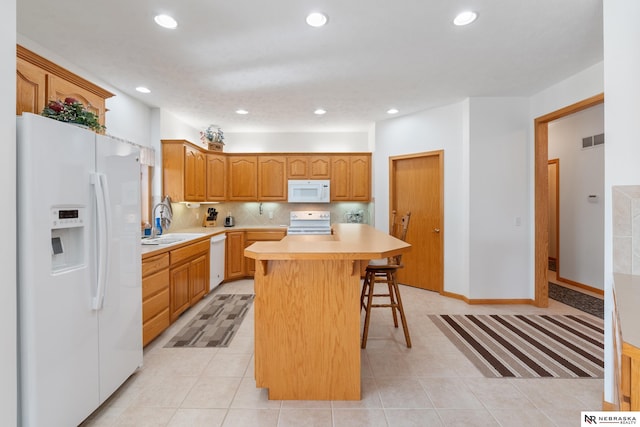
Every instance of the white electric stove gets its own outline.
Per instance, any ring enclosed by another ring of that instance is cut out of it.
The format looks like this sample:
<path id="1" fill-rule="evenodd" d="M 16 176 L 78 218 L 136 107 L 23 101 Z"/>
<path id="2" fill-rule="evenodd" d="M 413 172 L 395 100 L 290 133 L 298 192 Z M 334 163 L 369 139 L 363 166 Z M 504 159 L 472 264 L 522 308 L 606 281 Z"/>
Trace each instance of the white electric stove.
<path id="1" fill-rule="evenodd" d="M 330 213 L 329 211 L 292 211 L 290 214 L 290 224 L 286 231 L 290 235 L 324 235 L 331 234 Z"/>

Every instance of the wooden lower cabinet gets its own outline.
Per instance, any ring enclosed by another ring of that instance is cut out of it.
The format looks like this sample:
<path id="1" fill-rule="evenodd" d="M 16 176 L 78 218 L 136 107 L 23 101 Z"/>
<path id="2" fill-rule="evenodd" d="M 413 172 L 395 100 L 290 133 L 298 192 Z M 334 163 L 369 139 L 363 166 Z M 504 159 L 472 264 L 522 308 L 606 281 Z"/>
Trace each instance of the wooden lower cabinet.
<path id="1" fill-rule="evenodd" d="M 147 345 L 165 330 L 185 311 L 200 300 L 209 290 L 209 238 L 157 255 L 144 258 L 142 262 L 142 302 L 143 346 Z"/>
<path id="2" fill-rule="evenodd" d="M 228 232 L 226 242 L 226 261 L 225 280 L 230 280 L 248 277 L 253 277 L 255 273 L 255 260 L 244 256 L 244 249 L 254 243 L 261 241 L 278 241 L 285 237 L 287 230 L 263 230 Z"/>
<path id="3" fill-rule="evenodd" d="M 225 280 L 230 280 L 240 278 L 245 276 L 244 258 L 244 231 L 240 231 L 236 232 L 228 232 L 226 236 L 225 276 Z"/>
<path id="4" fill-rule="evenodd" d="M 202 255 L 190 262 L 190 287 L 189 291 L 190 301 L 190 305 L 193 305 L 199 301 L 203 296 L 209 292 L 209 258 L 208 253 Z"/>
<path id="5" fill-rule="evenodd" d="M 169 265 L 169 254 L 167 253 L 145 259 L 142 264 L 142 269 L 143 273 L 142 284 L 143 346 L 146 345 L 161 333 L 170 325 L 169 302 L 169 290 L 170 286 Z"/>
<path id="6" fill-rule="evenodd" d="M 286 234 L 286 230 L 280 231 L 245 231 L 244 248 L 245 248 L 256 242 L 261 241 L 278 241 L 283 239 Z M 255 260 L 251 258 L 244 257 L 244 265 L 245 275 L 254 277 L 255 273 Z"/>
<path id="7" fill-rule="evenodd" d="M 209 290 L 209 239 L 169 251 L 171 264 L 170 275 L 170 319 L 172 323 L 185 311 L 201 299 Z"/>
<path id="8" fill-rule="evenodd" d="M 170 319 L 172 323 L 186 310 L 190 307 L 189 284 L 190 286 L 190 263 L 186 263 L 177 267 L 171 268 L 171 291 L 170 295 L 171 307 Z"/>
<path id="9" fill-rule="evenodd" d="M 143 336 L 143 346 L 148 344 L 165 330 L 183 313 L 203 298 L 209 291 L 210 240 L 207 238 L 191 244 L 157 255 L 144 258 L 142 262 Z M 255 275 L 255 260 L 244 257 L 244 248 L 257 241 L 277 241 L 285 237 L 286 230 L 227 231 L 225 280 L 233 280 Z"/>
<path id="10" fill-rule="evenodd" d="M 640 349 L 628 343 L 623 342 L 622 347 L 620 378 L 620 411 L 640 411 Z"/>

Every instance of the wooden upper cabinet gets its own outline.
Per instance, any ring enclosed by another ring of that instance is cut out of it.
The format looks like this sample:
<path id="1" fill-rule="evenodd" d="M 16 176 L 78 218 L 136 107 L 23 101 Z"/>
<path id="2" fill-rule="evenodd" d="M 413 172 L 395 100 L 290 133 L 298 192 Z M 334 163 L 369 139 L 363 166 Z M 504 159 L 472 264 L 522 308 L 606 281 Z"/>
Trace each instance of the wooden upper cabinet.
<path id="1" fill-rule="evenodd" d="M 206 157 L 207 161 L 206 172 L 206 192 L 205 201 L 226 201 L 226 177 L 227 173 L 226 158 L 224 155 L 214 154 L 207 154 Z"/>
<path id="2" fill-rule="evenodd" d="M 331 195 L 331 201 L 345 201 L 350 200 L 350 159 L 345 155 L 341 155 L 339 156 L 334 156 L 331 161 L 331 185 L 330 189 Z"/>
<path id="3" fill-rule="evenodd" d="M 20 115 L 24 112 L 28 112 L 38 114 L 43 110 L 47 99 L 46 90 L 46 85 L 47 73 L 42 69 L 21 58 L 17 58 L 16 93 L 16 114 Z"/>
<path id="4" fill-rule="evenodd" d="M 20 115 L 24 112 L 40 114 L 48 102 L 52 100 L 63 100 L 67 97 L 72 97 L 83 103 L 85 107 L 98 115 L 100 123 L 105 125 L 105 115 L 106 111 L 105 100 L 115 95 L 114 94 L 63 68 L 41 56 L 17 44 L 16 77 L 16 114 Z"/>
<path id="5" fill-rule="evenodd" d="M 287 179 L 330 179 L 331 163 L 330 157 L 325 155 L 297 155 L 295 156 L 287 156 Z"/>
<path id="6" fill-rule="evenodd" d="M 74 84 L 54 75 L 48 75 L 48 100 L 63 100 L 68 97 L 71 97 L 76 99 L 83 104 L 86 108 L 88 110 L 99 116 L 101 123 L 104 123 L 105 115 L 105 100 L 92 93 L 82 89 Z"/>
<path id="7" fill-rule="evenodd" d="M 258 157 L 255 155 L 246 156 L 238 155 L 229 155 L 227 164 L 228 170 L 228 200 L 235 201 L 257 201 L 257 161 Z"/>
<path id="8" fill-rule="evenodd" d="M 330 179 L 331 175 L 331 161 L 329 156 L 309 156 L 309 172 L 308 179 Z"/>
<path id="9" fill-rule="evenodd" d="M 287 201 L 287 179 L 331 179 L 331 201 L 369 201 L 371 197 L 371 153 L 318 154 L 314 155 L 277 153 L 273 155 L 265 154 L 229 154 L 209 151 L 185 140 L 162 140 L 163 188 L 162 195 L 167 195 L 176 202 L 259 201 Z"/>
<path id="10" fill-rule="evenodd" d="M 352 155 L 350 158 L 350 196 L 352 201 L 369 201 L 371 196 L 371 159 L 370 155 Z"/>
<path id="11" fill-rule="evenodd" d="M 304 179 L 308 177 L 308 156 L 287 156 L 287 179 Z"/>
<path id="12" fill-rule="evenodd" d="M 205 154 L 199 150 L 185 145 L 184 150 L 184 199 L 190 201 L 204 201 L 205 199 L 206 159 Z"/>
<path id="13" fill-rule="evenodd" d="M 188 201 L 199 202 L 205 200 L 206 175 L 206 155 L 197 147 L 185 140 L 162 140 L 162 175 L 163 189 L 162 194 L 167 195 L 175 202 L 181 202 Z"/>
<path id="14" fill-rule="evenodd" d="M 331 168 L 331 201 L 369 201 L 371 190 L 371 158 L 370 154 L 352 155 L 332 155 Z"/>
<path id="15" fill-rule="evenodd" d="M 258 157 L 258 200 L 271 201 L 287 201 L 287 182 L 286 175 L 287 161 L 285 156 L 266 156 L 262 155 Z"/>

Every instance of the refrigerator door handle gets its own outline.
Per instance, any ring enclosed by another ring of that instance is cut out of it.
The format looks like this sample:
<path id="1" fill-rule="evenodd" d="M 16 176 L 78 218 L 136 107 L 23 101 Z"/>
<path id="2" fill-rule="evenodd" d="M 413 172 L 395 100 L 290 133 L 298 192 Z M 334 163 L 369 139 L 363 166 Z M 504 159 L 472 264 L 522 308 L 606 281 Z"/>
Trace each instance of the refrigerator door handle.
<path id="1" fill-rule="evenodd" d="M 108 277 L 109 253 L 109 238 L 111 231 L 111 218 L 110 213 L 107 207 L 110 206 L 109 201 L 109 195 L 107 177 L 103 174 L 97 173 L 92 176 L 92 183 L 94 184 L 96 200 L 97 214 L 98 245 L 97 249 L 98 255 L 98 261 L 97 265 L 98 273 L 98 278 L 96 290 L 92 303 L 92 310 L 99 310 L 103 307 L 104 299 Z"/>

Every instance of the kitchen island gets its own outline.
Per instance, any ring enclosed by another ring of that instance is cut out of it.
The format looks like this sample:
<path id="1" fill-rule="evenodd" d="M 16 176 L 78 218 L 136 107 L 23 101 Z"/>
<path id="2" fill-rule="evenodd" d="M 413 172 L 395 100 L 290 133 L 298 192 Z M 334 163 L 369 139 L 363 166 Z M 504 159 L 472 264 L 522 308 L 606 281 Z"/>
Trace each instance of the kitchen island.
<path id="1" fill-rule="evenodd" d="M 257 242 L 245 249 L 245 256 L 256 260 L 255 285 L 255 372 L 256 386 L 269 390 L 269 399 L 286 400 L 357 400 L 361 399 L 360 338 L 360 276 L 369 260 L 384 258 L 409 251 L 410 245 L 370 226 L 362 224 L 334 224 L 331 235 L 291 235 L 278 242 Z"/>

